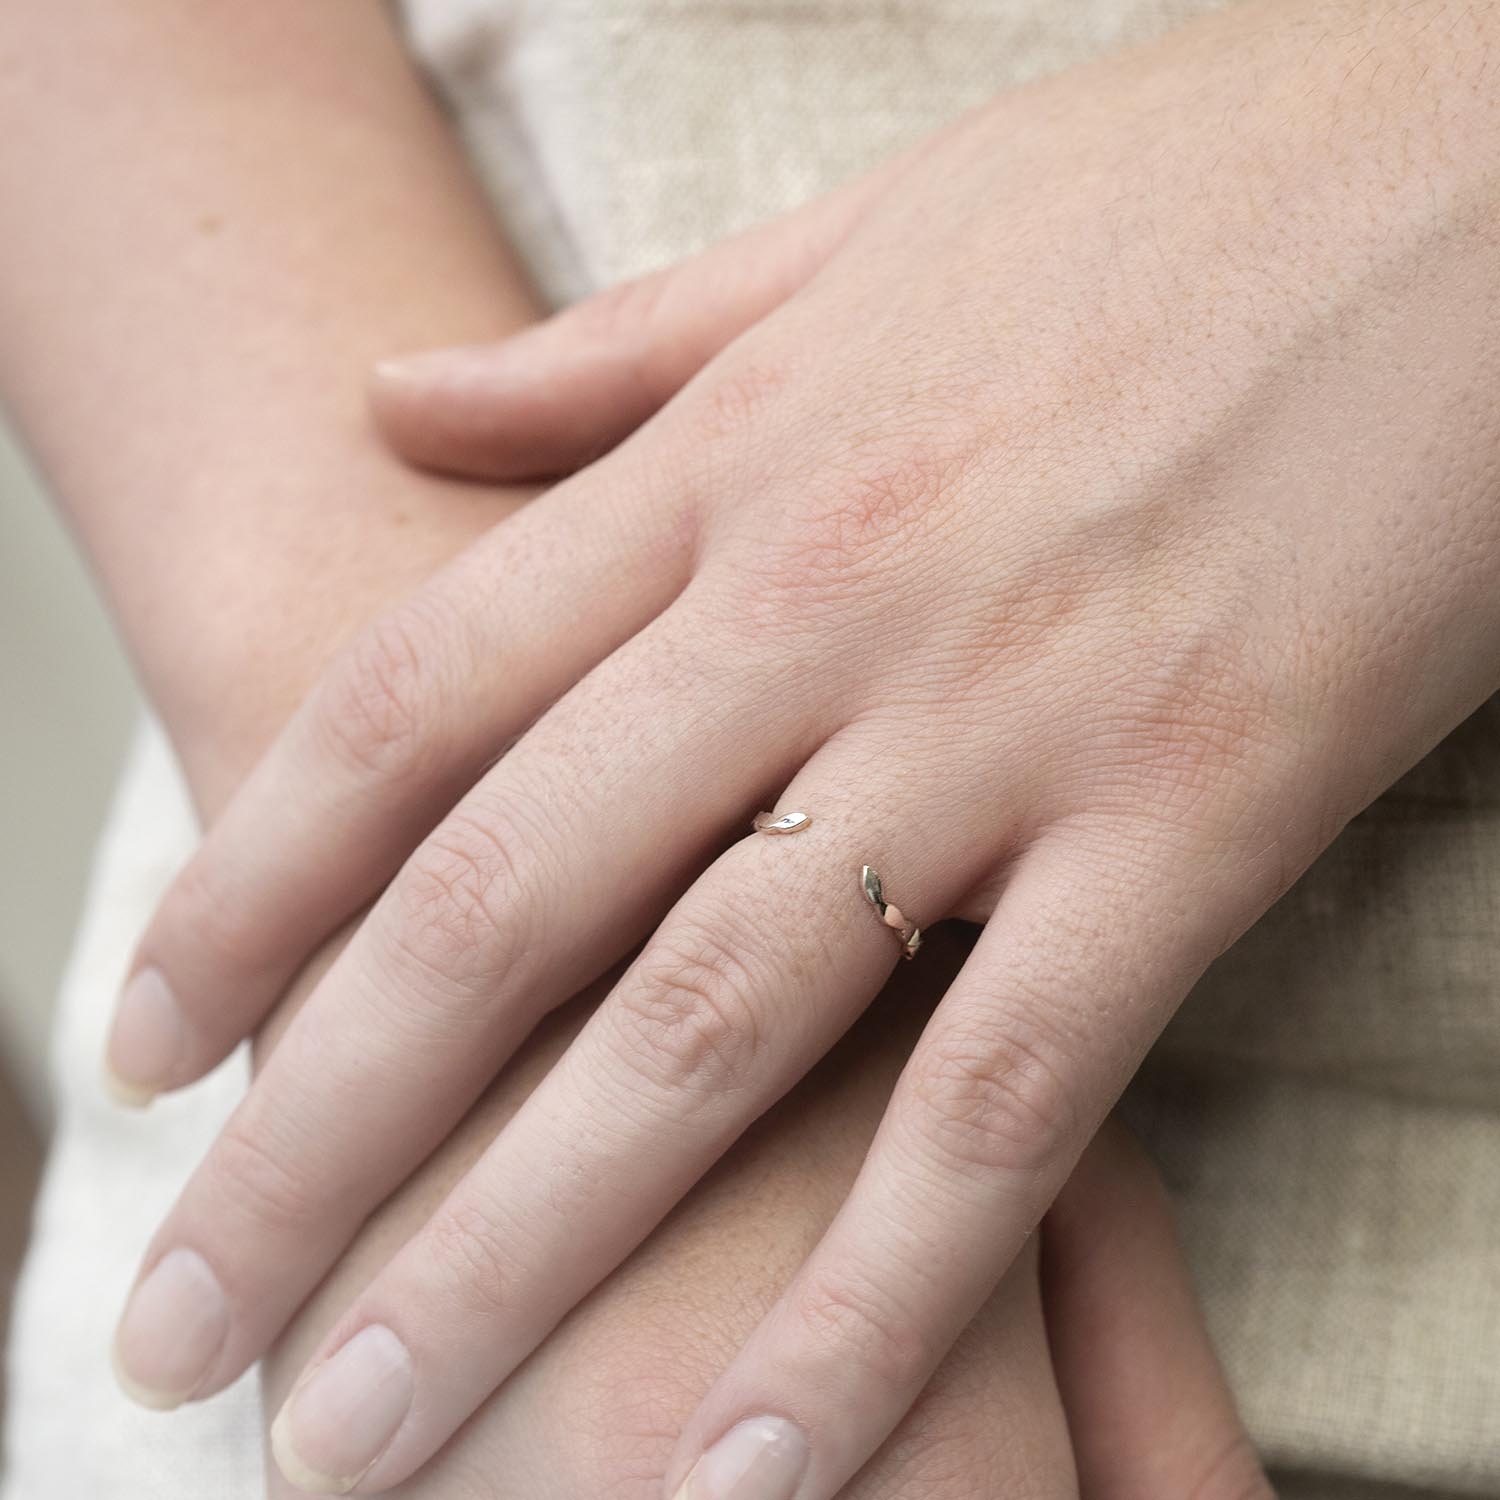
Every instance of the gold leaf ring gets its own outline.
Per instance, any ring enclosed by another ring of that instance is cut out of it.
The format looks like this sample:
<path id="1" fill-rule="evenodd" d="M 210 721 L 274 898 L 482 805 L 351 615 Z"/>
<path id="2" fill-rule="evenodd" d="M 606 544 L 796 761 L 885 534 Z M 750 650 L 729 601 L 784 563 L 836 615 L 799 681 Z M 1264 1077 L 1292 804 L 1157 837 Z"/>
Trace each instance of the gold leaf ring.
<path id="1" fill-rule="evenodd" d="M 779 815 L 768 812 L 759 813 L 753 821 L 753 831 L 775 835 L 789 834 L 802 831 L 811 825 L 812 819 L 806 812 L 794 811 Z"/>
<path id="2" fill-rule="evenodd" d="M 881 878 L 873 868 L 866 865 L 861 868 L 861 888 L 866 898 L 876 910 L 884 924 L 896 932 L 900 940 L 903 959 L 914 959 L 922 941 L 921 930 L 908 920 L 900 909 L 885 898 Z"/>

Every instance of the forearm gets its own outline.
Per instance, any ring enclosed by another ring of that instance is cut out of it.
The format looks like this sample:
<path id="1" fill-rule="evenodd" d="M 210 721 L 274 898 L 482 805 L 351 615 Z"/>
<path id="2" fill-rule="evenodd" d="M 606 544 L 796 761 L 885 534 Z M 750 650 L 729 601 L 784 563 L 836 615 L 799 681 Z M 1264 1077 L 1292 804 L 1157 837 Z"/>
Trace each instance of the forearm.
<path id="1" fill-rule="evenodd" d="M 0 251 L 0 390 L 83 542 L 151 693 L 185 755 L 200 800 L 212 807 L 231 787 L 349 628 L 495 518 L 492 494 L 415 476 L 387 458 L 367 431 L 361 390 L 370 361 L 399 348 L 514 329 L 531 314 L 526 291 L 450 138 L 374 0 L 262 0 L 250 7 L 219 0 L 79 0 L 60 10 L 40 0 L 11 0 L 0 13 L 0 198 L 7 206 Z"/>

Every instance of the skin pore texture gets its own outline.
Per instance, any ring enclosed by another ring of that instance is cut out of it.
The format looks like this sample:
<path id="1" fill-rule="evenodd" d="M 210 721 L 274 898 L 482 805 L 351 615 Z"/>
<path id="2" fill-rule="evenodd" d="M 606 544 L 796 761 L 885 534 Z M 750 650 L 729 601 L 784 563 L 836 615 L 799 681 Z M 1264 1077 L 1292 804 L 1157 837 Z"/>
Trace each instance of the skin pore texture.
<path id="1" fill-rule="evenodd" d="M 376 1492 L 413 1474 L 840 1036 L 886 982 L 898 950 L 855 883 L 865 865 L 912 921 L 985 920 L 985 931 L 911 1054 L 866 1161 L 825 1234 L 686 1423 L 664 1477 L 692 1500 L 730 1500 L 730 1467 L 757 1469 L 753 1500 L 829 1500 L 890 1434 L 1031 1235 L 1140 1059 L 1204 967 L 1277 898 L 1353 814 L 1500 686 L 1500 459 L 1496 5 L 1247 0 L 1163 41 L 997 99 L 868 184 L 497 347 L 429 358 L 384 374 L 385 431 L 426 464 L 497 479 L 606 452 L 489 535 L 351 643 L 247 781 L 144 937 L 116 1030 L 121 1066 L 174 1017 L 176 1049 L 128 1080 L 150 1090 L 187 1082 L 254 1026 L 313 947 L 365 902 L 375 903 L 149 1247 L 121 1346 L 142 1359 L 173 1315 L 216 1319 L 218 1333 L 168 1373 L 197 1395 L 219 1388 L 269 1345 L 375 1204 L 450 1130 L 537 1019 L 645 946 L 481 1159 L 330 1326 L 277 1429 L 298 1472 Z M 745 836 L 760 808 L 814 815 L 793 838 Z M 190 1247 L 203 1264 L 168 1297 L 150 1277 Z M 260 1214 L 267 1141 L 277 1143 L 277 1221 Z"/>
<path id="2" fill-rule="evenodd" d="M 417 86 L 380 8 L 360 0 L 263 0 L 253 7 L 199 0 L 79 0 L 63 14 L 41 0 L 11 0 L 0 13 L 0 193 L 8 207 L 0 244 L 0 389 L 88 553 L 210 822 L 345 639 L 462 546 L 517 510 L 529 490 L 457 484 L 403 468 L 373 439 L 362 404 L 367 366 L 391 350 L 503 334 L 525 325 L 533 309 L 441 122 Z M 936 941 L 928 979 L 910 975 L 834 1060 L 727 1157 L 709 1180 L 401 1493 L 456 1500 L 658 1492 L 677 1427 L 827 1223 L 853 1174 L 923 1010 L 960 955 Z M 1004 1496 L 1140 1500 L 1168 1491 L 1239 1500 L 1261 1483 L 1194 1311 L 1158 1188 L 1126 1146 L 1108 1141 L 1078 1189 L 1099 1204 L 1060 1232 L 1049 1312 L 1069 1394 L 1065 1420 L 1030 1251 L 981 1312 L 895 1438 L 849 1490 L 857 1496 L 965 1500 Z M 582 1023 L 588 1001 L 554 1015 L 477 1107 L 359 1233 L 272 1350 L 265 1370 L 270 1411 L 346 1302 L 429 1213 Z M 259 1064 L 340 942 L 337 937 L 266 1021 Z M 277 1222 L 276 1153 L 261 1146 L 261 1213 Z M 1094 1352 L 1108 1345 L 1154 1376 L 1126 1381 Z M 273 1469 L 273 1494 L 292 1493 Z"/>

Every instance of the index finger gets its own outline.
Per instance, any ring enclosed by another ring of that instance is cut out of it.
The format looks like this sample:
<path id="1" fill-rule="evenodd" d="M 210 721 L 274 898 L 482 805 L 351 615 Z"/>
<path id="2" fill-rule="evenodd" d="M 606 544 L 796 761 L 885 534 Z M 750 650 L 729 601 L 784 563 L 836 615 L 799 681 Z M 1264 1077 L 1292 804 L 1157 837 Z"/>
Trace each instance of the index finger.
<path id="1" fill-rule="evenodd" d="M 686 581 L 683 549 L 651 540 L 668 504 L 644 509 L 647 481 L 639 465 L 616 464 L 612 485 L 554 491 L 507 519 L 439 571 L 417 594 L 382 613 L 335 660 L 171 885 L 138 945 L 115 1018 L 107 1054 L 108 1077 L 120 1102 L 139 1105 L 203 1076 L 258 1024 L 317 946 L 380 891 L 421 838 L 542 711 L 663 610 Z"/>

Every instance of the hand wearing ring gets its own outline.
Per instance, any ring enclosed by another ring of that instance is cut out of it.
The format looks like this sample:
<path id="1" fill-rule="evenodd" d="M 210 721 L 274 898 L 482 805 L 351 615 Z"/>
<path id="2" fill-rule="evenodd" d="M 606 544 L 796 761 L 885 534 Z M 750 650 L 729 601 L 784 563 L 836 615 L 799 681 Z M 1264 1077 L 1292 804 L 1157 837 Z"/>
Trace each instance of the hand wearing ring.
<path id="1" fill-rule="evenodd" d="M 394 1253 L 320 1346 L 280 1425 L 283 1458 L 338 1488 L 381 1489 L 413 1472 L 853 1022 L 918 935 L 907 911 L 986 924 L 911 1055 L 864 1168 L 825 1235 L 695 1411 L 665 1480 L 702 1500 L 831 1500 L 886 1437 L 1035 1227 L 1114 1099 L 1198 975 L 1380 790 L 1500 685 L 1500 508 L 1495 492 L 1492 162 L 1500 105 L 1484 74 L 1490 7 L 1452 7 L 1436 29 L 1400 8 L 1245 1 L 1176 40 L 1000 100 L 897 164 L 808 210 L 495 349 L 436 356 L 385 378 L 384 423 L 410 456 L 481 474 L 538 458 L 569 474 L 352 643 L 208 837 L 143 938 L 124 1012 L 172 1026 L 173 1063 L 141 1086 L 175 1087 L 202 1073 L 246 1034 L 320 938 L 375 900 L 150 1246 L 143 1273 L 175 1265 L 173 1299 L 145 1280 L 125 1321 L 212 1331 L 182 1398 L 221 1388 L 263 1351 L 358 1226 L 434 1147 L 544 1014 L 639 948 L 575 1042 L 418 1235 Z M 817 821 L 791 838 L 743 829 L 773 792 Z M 333 1447 L 337 1412 L 363 1413 L 360 1450 Z M 897 908 L 858 876 L 865 863 L 892 880 Z"/>

